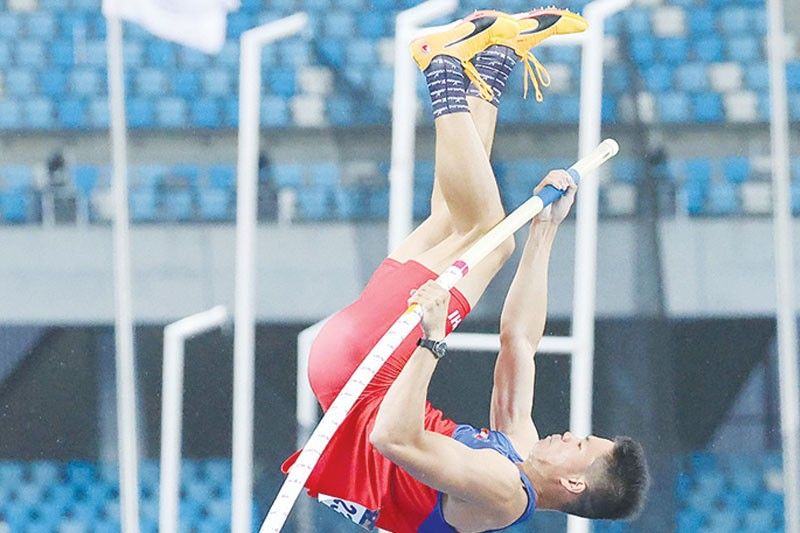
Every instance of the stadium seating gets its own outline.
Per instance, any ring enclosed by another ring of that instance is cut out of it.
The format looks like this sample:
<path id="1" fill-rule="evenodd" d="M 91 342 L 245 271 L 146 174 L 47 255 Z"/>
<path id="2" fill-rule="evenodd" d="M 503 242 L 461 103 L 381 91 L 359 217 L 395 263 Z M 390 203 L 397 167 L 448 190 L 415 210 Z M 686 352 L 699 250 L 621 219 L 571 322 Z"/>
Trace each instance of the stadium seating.
<path id="1" fill-rule="evenodd" d="M 261 184 L 278 190 L 291 189 L 295 212 L 297 221 L 361 220 L 385 218 L 388 207 L 388 164 L 372 162 L 338 163 L 309 161 L 304 163 L 276 163 L 261 175 Z M 210 222 L 233 221 L 235 213 L 236 170 L 232 165 L 220 164 L 205 165 L 183 164 L 173 166 L 150 164 L 132 166 L 129 172 L 131 217 L 134 222 Z M 768 215 L 771 211 L 770 177 L 762 164 L 754 165 L 751 159 L 737 155 L 729 157 L 677 159 L 669 160 L 666 171 L 653 170 L 665 194 L 674 196 L 675 211 L 663 215 L 718 216 L 745 215 Z M 0 166 L 0 223 L 30 223 L 39 221 L 39 195 L 31 167 L 24 165 L 9 164 Z M 608 167 L 609 180 L 601 186 L 600 214 L 606 216 L 633 215 L 636 204 L 636 185 L 644 175 L 643 162 L 622 157 L 613 160 Z M 528 197 L 536 179 L 552 168 L 563 168 L 570 163 L 565 160 L 513 160 L 494 163 L 502 198 L 507 207 L 517 207 Z M 79 164 L 70 169 L 71 184 L 77 196 L 89 206 L 95 196 L 105 194 L 110 184 L 109 167 Z M 433 181 L 433 161 L 418 161 L 416 165 L 413 208 L 415 218 L 420 219 L 428 214 L 430 192 Z M 800 216 L 800 157 L 792 161 L 793 182 L 791 196 L 793 214 Z M 354 164 L 362 168 L 354 175 L 349 169 Z M 100 220 L 99 214 L 91 212 L 89 220 Z"/>
<path id="2" fill-rule="evenodd" d="M 267 127 L 338 127 L 379 123 L 387 119 L 392 88 L 391 41 L 396 11 L 416 2 L 371 1 L 369 11 L 362 0 L 339 1 L 332 10 L 329 0 L 252 0 L 229 16 L 228 39 L 221 53 L 212 57 L 153 37 L 137 25 L 126 25 L 125 59 L 129 88 L 129 123 L 131 128 L 235 128 L 234 113 L 239 61 L 238 36 L 262 20 L 276 18 L 302 6 L 313 14 L 325 10 L 327 15 L 319 21 L 312 16 L 316 36 L 313 40 L 290 39 L 263 49 L 264 95 L 276 109 L 262 124 Z M 765 122 L 764 112 L 735 112 L 740 98 L 724 108 L 718 103 L 742 92 L 752 92 L 754 101 L 767 97 L 764 39 L 766 25 L 763 7 L 744 0 L 708 4 L 697 0 L 677 0 L 666 3 L 644 3 L 608 20 L 607 29 L 614 38 L 625 40 L 633 65 L 626 64 L 621 53 L 607 63 L 606 87 L 609 94 L 604 120 L 611 123 L 631 119 L 615 112 L 617 100 L 632 88 L 630 76 L 640 76 L 658 104 L 660 120 L 671 123 L 712 122 Z M 3 74 L 3 95 L 0 99 L 0 128 L 12 130 L 105 129 L 108 121 L 98 102 L 106 100 L 105 22 L 99 10 L 100 0 L 51 0 L 33 4 L 33 11 L 8 10 L 0 14 L 0 64 Z M 527 113 L 504 112 L 516 123 L 535 122 L 574 123 L 578 84 L 574 82 L 580 60 L 576 48 L 560 47 L 539 50 L 541 57 L 556 73 L 548 98 L 555 100 L 553 113 L 546 103 Z M 800 62 L 790 56 L 786 77 L 793 100 L 792 120 L 800 120 Z M 320 109 L 309 114 L 289 109 L 289 102 L 297 101 L 301 107 L 309 95 L 336 94 L 336 99 L 322 101 Z M 337 72 L 319 82 L 303 82 L 309 72 Z M 496 7 L 513 11 L 523 8 L 519 1 L 501 0 Z M 521 89 L 514 83 L 508 89 L 516 95 Z M 465 11 L 481 2 L 464 2 Z M 578 9 L 586 2 L 571 2 L 570 7 Z"/>
<path id="3" fill-rule="evenodd" d="M 24 462 L 0 461 L 0 530 L 39 532 L 52 532 L 119 531 L 119 495 L 116 465 L 73 461 L 66 463 L 47 461 Z M 179 516 L 181 531 L 223 531 L 230 526 L 230 461 L 226 459 L 210 459 L 201 461 L 187 460 L 182 463 L 181 497 Z M 140 511 L 142 531 L 156 531 L 158 523 L 158 488 L 159 470 L 156 461 L 148 460 L 140 463 L 140 482 L 141 492 Z M 254 505 L 254 527 L 261 516 L 258 506 Z"/>

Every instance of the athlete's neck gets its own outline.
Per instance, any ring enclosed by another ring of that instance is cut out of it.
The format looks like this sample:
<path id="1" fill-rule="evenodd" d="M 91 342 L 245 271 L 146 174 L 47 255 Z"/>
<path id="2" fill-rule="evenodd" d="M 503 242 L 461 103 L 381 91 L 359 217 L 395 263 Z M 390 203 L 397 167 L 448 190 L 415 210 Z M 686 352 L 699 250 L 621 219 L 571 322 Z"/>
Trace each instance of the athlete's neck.
<path id="1" fill-rule="evenodd" d="M 561 510 L 561 503 L 551 496 L 551 490 L 550 490 L 551 482 L 545 476 L 540 473 L 530 461 L 526 461 L 517 465 L 530 481 L 536 495 L 536 510 Z"/>

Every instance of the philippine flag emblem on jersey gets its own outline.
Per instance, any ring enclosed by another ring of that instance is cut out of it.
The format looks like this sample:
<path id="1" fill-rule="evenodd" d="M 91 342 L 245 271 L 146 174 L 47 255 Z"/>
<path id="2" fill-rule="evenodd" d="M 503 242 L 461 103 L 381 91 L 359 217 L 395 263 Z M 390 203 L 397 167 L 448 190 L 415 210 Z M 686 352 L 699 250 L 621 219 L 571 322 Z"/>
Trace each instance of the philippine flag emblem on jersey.
<path id="1" fill-rule="evenodd" d="M 479 433 L 478 433 L 473 437 L 477 440 L 484 440 L 488 439 L 489 435 L 489 430 L 485 428 L 482 428 Z"/>

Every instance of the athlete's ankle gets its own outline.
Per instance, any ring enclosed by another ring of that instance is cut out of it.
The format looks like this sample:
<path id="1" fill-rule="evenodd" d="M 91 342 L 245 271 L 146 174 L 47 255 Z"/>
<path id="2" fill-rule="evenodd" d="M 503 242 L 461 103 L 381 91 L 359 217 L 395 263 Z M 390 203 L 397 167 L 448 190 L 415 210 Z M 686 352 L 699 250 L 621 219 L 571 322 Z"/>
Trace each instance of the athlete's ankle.
<path id="1" fill-rule="evenodd" d="M 434 119 L 450 113 L 463 112 L 470 112 L 466 99 L 466 80 L 463 66 L 459 59 L 445 55 L 438 55 L 432 59 L 431 63 L 424 72 L 431 99 Z"/>
<path id="2" fill-rule="evenodd" d="M 472 62 L 483 80 L 487 83 L 492 90 L 493 96 L 491 103 L 497 107 L 508 79 L 514 67 L 520 58 L 512 48 L 502 45 L 493 45 L 476 55 Z M 480 90 L 474 83 L 470 83 L 466 95 L 478 97 L 482 96 Z"/>

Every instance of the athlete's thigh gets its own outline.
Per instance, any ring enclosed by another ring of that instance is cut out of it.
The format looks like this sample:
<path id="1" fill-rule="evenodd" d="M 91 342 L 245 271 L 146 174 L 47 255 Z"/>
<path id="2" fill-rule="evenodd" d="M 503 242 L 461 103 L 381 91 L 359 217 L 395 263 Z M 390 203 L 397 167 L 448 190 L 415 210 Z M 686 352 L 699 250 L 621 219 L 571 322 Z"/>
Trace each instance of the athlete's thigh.
<path id="1" fill-rule="evenodd" d="M 494 251 L 478 264 L 473 266 L 465 277 L 457 283 L 456 287 L 467 299 L 473 309 L 485 291 L 488 285 L 503 265 L 507 256 L 500 251 Z M 452 234 L 436 246 L 412 258 L 436 273 L 441 273 L 461 257 L 466 250 L 474 243 L 478 235 L 464 235 Z"/>

